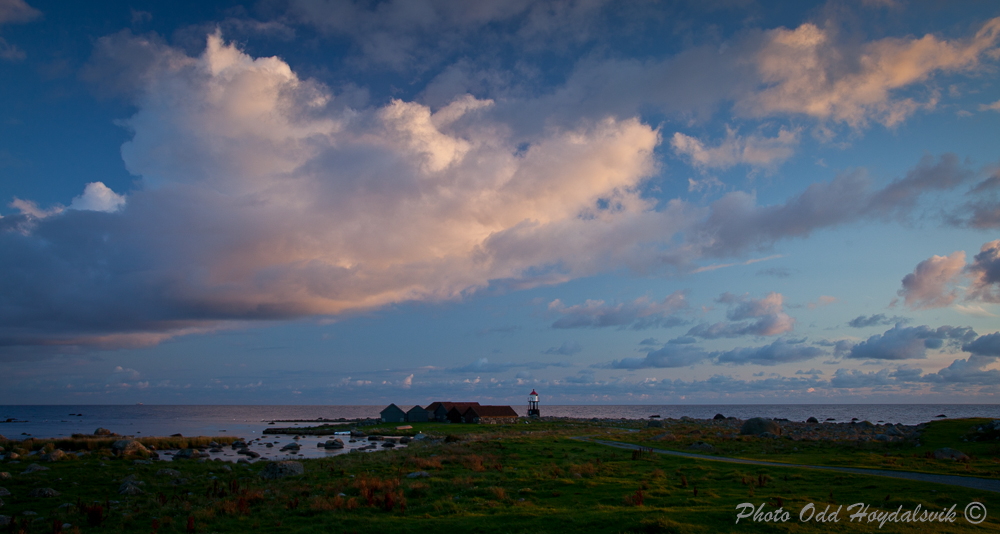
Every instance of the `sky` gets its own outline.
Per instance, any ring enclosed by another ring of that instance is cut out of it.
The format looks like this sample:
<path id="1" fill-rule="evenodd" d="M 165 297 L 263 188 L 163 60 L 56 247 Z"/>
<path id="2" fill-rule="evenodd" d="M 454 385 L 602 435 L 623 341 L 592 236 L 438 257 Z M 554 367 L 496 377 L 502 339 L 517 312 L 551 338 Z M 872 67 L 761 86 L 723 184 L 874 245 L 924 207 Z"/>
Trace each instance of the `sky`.
<path id="1" fill-rule="evenodd" d="M 0 404 L 408 404 L 455 400 L 523 404 L 533 388 L 547 404 L 998 403 L 1000 394 L 1000 3 L 876 0 L 841 2 L 518 0 L 466 2 L 454 0 L 194 2 L 0 0 Z"/>

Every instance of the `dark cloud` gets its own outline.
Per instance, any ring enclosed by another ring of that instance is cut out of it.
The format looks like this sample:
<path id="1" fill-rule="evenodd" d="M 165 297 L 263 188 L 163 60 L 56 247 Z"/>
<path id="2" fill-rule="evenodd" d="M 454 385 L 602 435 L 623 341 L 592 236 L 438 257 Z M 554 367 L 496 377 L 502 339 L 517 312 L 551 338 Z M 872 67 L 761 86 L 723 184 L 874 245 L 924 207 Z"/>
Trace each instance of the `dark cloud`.
<path id="1" fill-rule="evenodd" d="M 966 267 L 966 272 L 972 277 L 972 282 L 966 293 L 966 300 L 979 300 L 992 303 L 1000 303 L 1000 240 L 994 240 L 983 245 L 971 264 Z"/>
<path id="2" fill-rule="evenodd" d="M 980 356 L 1000 356 L 1000 332 L 984 335 L 962 346 L 962 350 Z"/>
<path id="3" fill-rule="evenodd" d="M 639 342 L 639 345 L 644 346 L 651 346 L 660 345 L 660 343 L 657 339 L 653 338 L 645 338 Z"/>
<path id="4" fill-rule="evenodd" d="M 609 304 L 602 301 L 589 300 L 580 305 L 568 306 L 557 300 L 549 304 L 549 310 L 563 315 L 551 325 L 555 329 L 616 327 L 637 330 L 653 328 L 668 328 L 684 324 L 684 320 L 672 315 L 689 307 L 686 301 L 686 291 L 676 291 L 661 301 L 652 301 L 644 297 L 628 303 Z"/>
<path id="5" fill-rule="evenodd" d="M 794 373 L 797 375 L 821 375 L 825 373 L 821 370 L 819 370 L 814 368 L 807 371 L 799 370 L 798 370 Z"/>
<path id="6" fill-rule="evenodd" d="M 551 347 L 543 352 L 543 354 L 554 354 L 570 356 L 574 355 L 582 351 L 583 347 L 577 342 L 564 342 L 560 347 Z"/>
<path id="7" fill-rule="evenodd" d="M 922 359 L 926 357 L 926 351 L 940 349 L 946 344 L 951 347 L 958 348 L 976 338 L 976 334 L 970 327 L 959 327 L 943 326 L 933 330 L 929 326 L 907 327 L 897 324 L 896 326 L 882 334 L 873 335 L 867 340 L 854 345 L 846 357 L 854 359 L 873 360 L 889 360 Z"/>
<path id="8" fill-rule="evenodd" d="M 606 366 L 615 369 L 667 368 L 673 368 L 684 367 L 700 363 L 710 358 L 711 354 L 698 347 L 683 345 L 668 345 L 660 349 L 649 353 L 643 358 L 628 358 L 613 361 Z"/>
<path id="9" fill-rule="evenodd" d="M 947 191 L 955 188 L 972 178 L 976 174 L 963 165 L 955 153 L 942 154 L 936 164 L 932 155 L 925 155 L 915 168 L 911 169 L 903 178 L 895 180 L 870 198 L 865 208 L 866 213 L 883 217 L 896 216 L 905 216 L 916 204 L 921 195 L 930 191 Z"/>
<path id="10" fill-rule="evenodd" d="M 997 361 L 997 356 L 985 356 L 974 354 L 967 359 L 955 359 L 953 363 L 937 372 L 922 376 L 922 381 L 938 384 L 948 384 L 994 386 L 1000 385 L 1000 370 L 986 370 L 985 367 Z"/>
<path id="11" fill-rule="evenodd" d="M 874 326 L 883 326 L 897 324 L 905 324 L 911 321 L 910 319 L 898 316 L 888 317 L 883 314 L 875 314 L 867 317 L 863 315 L 857 317 L 848 322 L 848 326 L 855 328 L 862 328 Z"/>
<path id="12" fill-rule="evenodd" d="M 762 365 L 774 365 L 807 360 L 826 355 L 826 351 L 813 346 L 809 346 L 785 340 L 780 339 L 768 345 L 755 348 L 740 348 L 718 354 L 717 363 L 723 364 L 743 365 L 747 364 Z"/>

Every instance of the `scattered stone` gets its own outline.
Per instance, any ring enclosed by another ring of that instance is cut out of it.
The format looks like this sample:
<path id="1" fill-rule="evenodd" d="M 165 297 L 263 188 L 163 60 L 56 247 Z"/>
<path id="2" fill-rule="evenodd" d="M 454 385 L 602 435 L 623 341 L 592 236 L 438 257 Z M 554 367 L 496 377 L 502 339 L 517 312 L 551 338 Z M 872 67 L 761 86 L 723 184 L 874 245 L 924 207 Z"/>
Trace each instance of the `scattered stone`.
<path id="1" fill-rule="evenodd" d="M 711 444 L 701 441 L 697 441 L 693 443 L 687 448 L 690 450 L 695 450 L 707 452 L 710 452 L 715 450 Z"/>
<path id="2" fill-rule="evenodd" d="M 814 424 L 818 424 L 819 422 L 817 418 L 810 416 L 806 421 L 807 423 Z"/>
<path id="3" fill-rule="evenodd" d="M 49 468 L 40 465 L 36 463 L 31 463 L 28 467 L 22 474 L 28 474 L 36 472 L 45 471 L 49 470 Z"/>
<path id="4" fill-rule="evenodd" d="M 758 436 L 766 432 L 776 435 L 781 435 L 782 432 L 781 427 L 778 423 L 772 420 L 759 417 L 755 417 L 746 421 L 741 428 L 740 433 L 742 435 L 756 435 Z"/>
<path id="5" fill-rule="evenodd" d="M 725 420 L 726 418 L 723 414 L 719 413 L 717 413 L 713 418 L 713 420 Z"/>
<path id="6" fill-rule="evenodd" d="M 100 427 L 95 430 L 94 435 L 97 436 L 111 436 L 112 432 L 108 429 L 101 427 Z"/>
<path id="7" fill-rule="evenodd" d="M 934 457 L 939 460 L 948 459 L 962 462 L 970 460 L 968 456 L 960 451 L 950 448 L 942 448 L 934 451 Z"/>
<path id="8" fill-rule="evenodd" d="M 45 498 L 59 496 L 60 494 L 59 492 L 51 488 L 37 488 L 30 491 L 29 494 L 30 497 L 41 498 Z"/>
<path id="9" fill-rule="evenodd" d="M 408 473 L 407 478 L 426 478 L 430 477 L 430 474 L 426 471 L 415 471 L 417 472 Z"/>
<path id="10" fill-rule="evenodd" d="M 269 462 L 260 473 L 261 478 L 270 479 L 279 479 L 289 476 L 302 475 L 305 471 L 302 463 L 295 461 L 280 461 L 278 462 Z"/>

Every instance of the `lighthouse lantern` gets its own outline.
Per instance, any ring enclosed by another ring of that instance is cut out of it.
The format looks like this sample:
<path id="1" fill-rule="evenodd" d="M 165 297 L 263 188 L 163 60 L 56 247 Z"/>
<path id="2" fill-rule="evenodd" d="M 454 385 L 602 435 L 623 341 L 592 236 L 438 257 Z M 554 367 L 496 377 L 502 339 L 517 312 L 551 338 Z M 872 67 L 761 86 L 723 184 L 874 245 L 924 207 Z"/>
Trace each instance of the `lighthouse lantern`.
<path id="1" fill-rule="evenodd" d="M 528 409 L 527 413 L 528 417 L 533 418 L 540 418 L 540 413 L 538 404 L 539 400 L 539 397 L 534 388 L 528 398 Z"/>

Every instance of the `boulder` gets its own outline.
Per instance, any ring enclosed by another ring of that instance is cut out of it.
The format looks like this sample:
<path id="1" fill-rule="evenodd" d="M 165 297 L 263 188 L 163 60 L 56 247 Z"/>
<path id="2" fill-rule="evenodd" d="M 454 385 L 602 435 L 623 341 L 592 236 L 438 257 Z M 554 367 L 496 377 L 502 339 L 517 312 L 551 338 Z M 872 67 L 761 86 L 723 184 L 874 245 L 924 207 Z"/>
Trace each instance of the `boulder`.
<path id="1" fill-rule="evenodd" d="M 416 440 L 422 440 L 427 438 L 427 435 L 423 433 L 418 433 L 411 439 Z"/>
<path id="2" fill-rule="evenodd" d="M 659 441 L 675 441 L 677 440 L 676 436 L 671 433 L 667 432 L 656 436 L 652 439 Z"/>
<path id="3" fill-rule="evenodd" d="M 196 459 L 202 456 L 201 455 L 200 452 L 195 449 L 182 449 L 175 454 L 173 458 L 175 460 Z"/>
<path id="4" fill-rule="evenodd" d="M 108 429 L 101 427 L 100 427 L 95 430 L 94 435 L 97 436 L 111 436 L 112 432 Z"/>
<path id="5" fill-rule="evenodd" d="M 725 420 L 726 418 L 723 414 L 719 413 L 717 413 L 713 418 L 713 420 Z"/>
<path id="6" fill-rule="evenodd" d="M 772 420 L 759 417 L 755 417 L 746 421 L 741 428 L 740 433 L 742 435 L 756 435 L 758 436 L 766 432 L 776 435 L 781 435 L 781 428 L 779 424 Z"/>
<path id="7" fill-rule="evenodd" d="M 647 427 L 652 428 L 662 428 L 663 426 L 663 421 L 662 421 L 658 419 L 652 419 L 647 422 Z"/>
<path id="8" fill-rule="evenodd" d="M 934 451 L 934 457 L 939 460 L 948 459 L 956 461 L 968 461 L 969 457 L 960 451 L 950 448 L 942 448 Z"/>
<path id="9" fill-rule="evenodd" d="M 284 452 L 285 451 L 298 451 L 302 448 L 299 444 L 295 443 L 289 443 L 281 448 L 280 451 Z"/>
<path id="10" fill-rule="evenodd" d="M 135 484 L 132 481 L 122 483 L 119 489 L 119 494 L 131 496 L 141 495 L 145 492 Z"/>
<path id="11" fill-rule="evenodd" d="M 141 456 L 145 457 L 150 455 L 150 451 L 137 440 L 127 439 L 115 441 L 111 447 L 115 454 L 121 456 Z"/>
<path id="12" fill-rule="evenodd" d="M 809 417 L 806 421 L 807 423 L 814 424 L 818 424 L 819 422 L 817 418 L 813 417 Z"/>
<path id="13" fill-rule="evenodd" d="M 6 459 L 9 460 L 18 460 L 20 457 L 20 455 L 12 451 L 7 455 Z"/>
<path id="14" fill-rule="evenodd" d="M 41 456 L 41 461 L 54 462 L 58 461 L 66 456 L 66 453 L 59 449 L 54 449 L 52 452 Z"/>
<path id="15" fill-rule="evenodd" d="M 411 438 L 404 436 L 399 438 L 399 443 L 402 444 L 408 444 L 411 440 Z"/>
<path id="16" fill-rule="evenodd" d="M 889 435 L 885 434 L 876 434 L 873 439 L 876 441 L 885 442 L 890 442 L 893 440 L 892 439 Z"/>
<path id="17" fill-rule="evenodd" d="M 764 432 L 760 434 L 759 433 L 758 437 L 766 439 L 776 439 L 780 437 L 779 435 L 769 432 Z"/>
<path id="18" fill-rule="evenodd" d="M 324 444 L 324 448 L 328 450 L 339 449 L 343 449 L 345 446 L 344 442 L 338 438 L 336 438 L 331 440 L 327 440 Z"/>
<path id="19" fill-rule="evenodd" d="M 280 461 L 276 462 L 269 462 L 260 473 L 260 477 L 266 479 L 278 479 L 290 476 L 300 475 L 304 474 L 304 468 L 302 463 L 295 461 Z"/>
<path id="20" fill-rule="evenodd" d="M 8 480 L 12 478 L 11 474 L 8 472 L 0 472 L 0 480 Z"/>
<path id="21" fill-rule="evenodd" d="M 46 498 L 59 496 L 61 494 L 59 492 L 51 488 L 37 488 L 30 491 L 29 494 L 30 497 L 41 498 Z"/>
<path id="22" fill-rule="evenodd" d="M 249 447 L 248 446 L 245 442 L 241 440 L 237 440 L 232 443 L 232 449 L 234 450 L 241 449 Z"/>
<path id="23" fill-rule="evenodd" d="M 701 441 L 697 441 L 693 443 L 687 448 L 690 450 L 694 450 L 707 452 L 711 452 L 715 450 L 711 444 Z"/>
<path id="24" fill-rule="evenodd" d="M 904 433 L 897 428 L 893 426 L 889 426 L 886 430 L 885 434 L 889 436 L 896 437 L 903 437 Z"/>
<path id="25" fill-rule="evenodd" d="M 36 463 L 32 463 L 28 467 L 22 474 L 28 474 L 41 471 L 45 471 L 49 470 L 49 468 L 41 466 Z"/>

